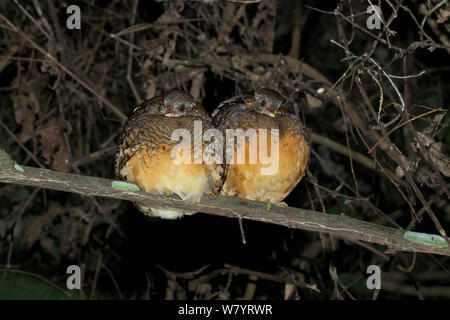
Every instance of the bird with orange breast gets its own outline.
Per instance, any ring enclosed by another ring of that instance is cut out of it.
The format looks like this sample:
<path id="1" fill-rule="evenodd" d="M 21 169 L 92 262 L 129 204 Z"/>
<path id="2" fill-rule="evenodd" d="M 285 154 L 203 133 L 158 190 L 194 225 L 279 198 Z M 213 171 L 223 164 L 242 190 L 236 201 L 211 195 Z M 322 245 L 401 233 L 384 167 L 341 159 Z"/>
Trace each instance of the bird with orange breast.
<path id="1" fill-rule="evenodd" d="M 267 202 L 270 211 L 270 203 L 285 205 L 282 201 L 302 179 L 306 171 L 310 154 L 310 145 L 308 131 L 297 117 L 286 112 L 283 106 L 283 99 L 279 93 L 273 90 L 265 88 L 260 88 L 253 95 L 237 96 L 222 102 L 212 114 L 214 125 L 221 131 L 226 142 L 225 155 L 225 181 L 221 191 L 222 195 L 235 196 L 247 199 Z"/>
<path id="2" fill-rule="evenodd" d="M 182 91 L 173 91 L 163 96 L 158 96 L 144 102 L 133 111 L 124 125 L 119 138 L 118 149 L 115 158 L 115 174 L 119 179 L 136 184 L 145 191 L 154 195 L 165 195 L 169 196 L 174 194 L 187 201 L 198 202 L 205 193 L 217 193 L 223 182 L 223 166 L 215 162 L 195 161 L 193 149 L 194 144 L 200 144 L 202 155 L 207 146 L 203 141 L 202 137 L 194 134 L 194 121 L 200 121 L 203 130 L 213 128 L 212 119 L 194 97 Z M 147 215 L 169 219 L 173 219 L 195 213 L 184 210 L 161 207 L 150 207 L 135 202 L 136 207 Z M 172 138 L 177 129 L 188 133 L 192 138 L 189 144 L 191 155 L 183 154 L 185 149 L 176 149 L 180 141 Z"/>

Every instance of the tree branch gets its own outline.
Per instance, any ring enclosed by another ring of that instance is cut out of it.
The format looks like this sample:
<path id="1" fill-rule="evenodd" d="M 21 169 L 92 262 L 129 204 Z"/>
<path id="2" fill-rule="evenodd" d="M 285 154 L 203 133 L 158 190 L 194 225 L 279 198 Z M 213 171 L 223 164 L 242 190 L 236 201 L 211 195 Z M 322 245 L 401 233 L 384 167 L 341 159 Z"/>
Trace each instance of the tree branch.
<path id="1" fill-rule="evenodd" d="M 251 201 L 235 197 L 215 196 L 205 196 L 200 203 L 194 204 L 170 197 L 163 197 L 153 196 L 141 190 L 135 185 L 108 179 L 71 174 L 19 165 L 12 160 L 4 150 L 0 150 L 0 182 L 31 186 L 75 193 L 86 196 L 96 196 L 113 198 L 143 203 L 150 206 L 154 205 L 184 209 L 206 213 L 225 217 L 246 219 L 280 225 L 295 229 L 329 233 L 339 237 L 356 241 L 360 240 L 387 246 L 389 250 L 385 253 L 393 253 L 397 251 L 423 252 L 450 256 L 450 249 L 444 239 L 437 235 L 432 235 L 401 230 L 362 221 L 343 215 L 333 215 L 297 208 L 272 206 L 269 213 L 265 203 Z"/>

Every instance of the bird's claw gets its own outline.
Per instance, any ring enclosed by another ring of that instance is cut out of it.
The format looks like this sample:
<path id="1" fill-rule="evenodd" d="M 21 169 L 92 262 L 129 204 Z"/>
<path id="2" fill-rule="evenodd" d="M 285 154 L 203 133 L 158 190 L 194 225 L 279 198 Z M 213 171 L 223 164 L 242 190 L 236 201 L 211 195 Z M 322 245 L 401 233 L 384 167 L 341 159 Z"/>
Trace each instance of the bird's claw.
<path id="1" fill-rule="evenodd" d="M 277 203 L 274 205 L 281 207 L 288 207 L 288 204 L 286 202 L 282 201 Z M 271 203 L 269 202 L 267 202 L 267 211 L 270 211 L 271 209 Z"/>

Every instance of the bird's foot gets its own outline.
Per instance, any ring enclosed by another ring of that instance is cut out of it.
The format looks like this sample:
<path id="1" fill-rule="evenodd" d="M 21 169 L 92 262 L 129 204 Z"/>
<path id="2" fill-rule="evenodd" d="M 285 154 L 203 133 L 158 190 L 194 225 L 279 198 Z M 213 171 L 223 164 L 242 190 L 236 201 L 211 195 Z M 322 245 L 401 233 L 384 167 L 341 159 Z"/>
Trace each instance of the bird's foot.
<path id="1" fill-rule="evenodd" d="M 209 191 L 209 192 L 206 193 L 210 195 L 214 198 L 216 197 L 216 195 L 213 191 Z"/>
<path id="2" fill-rule="evenodd" d="M 288 204 L 286 202 L 282 201 L 280 203 L 279 201 L 276 205 L 280 207 L 288 207 Z"/>
<path id="3" fill-rule="evenodd" d="M 273 205 L 280 207 L 288 207 L 288 204 L 286 202 L 282 201 L 277 203 L 276 203 Z M 267 202 L 267 211 L 270 211 L 271 209 L 271 203 L 269 202 Z"/>

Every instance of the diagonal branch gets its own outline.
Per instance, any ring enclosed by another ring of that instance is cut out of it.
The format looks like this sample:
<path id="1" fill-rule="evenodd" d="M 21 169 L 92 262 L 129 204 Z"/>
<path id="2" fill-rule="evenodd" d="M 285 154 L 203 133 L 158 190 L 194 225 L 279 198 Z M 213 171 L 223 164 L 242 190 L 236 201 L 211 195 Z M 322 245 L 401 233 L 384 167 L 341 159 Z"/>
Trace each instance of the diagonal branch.
<path id="1" fill-rule="evenodd" d="M 144 203 L 148 205 L 178 208 L 201 212 L 225 217 L 246 219 L 280 225 L 295 229 L 329 233 L 339 237 L 355 241 L 360 240 L 389 247 L 387 253 L 393 253 L 397 251 L 403 251 L 431 253 L 450 256 L 450 248 L 442 236 L 411 232 L 366 222 L 342 215 L 331 215 L 303 209 L 273 206 L 269 213 L 265 203 L 251 201 L 235 197 L 215 196 L 205 196 L 200 203 L 195 204 L 172 198 L 153 196 L 141 190 L 135 185 L 108 179 L 71 174 L 19 165 L 13 161 L 5 151 L 0 149 L 0 182 L 31 186 L 75 193 L 86 196 L 93 196 L 106 197 Z"/>

